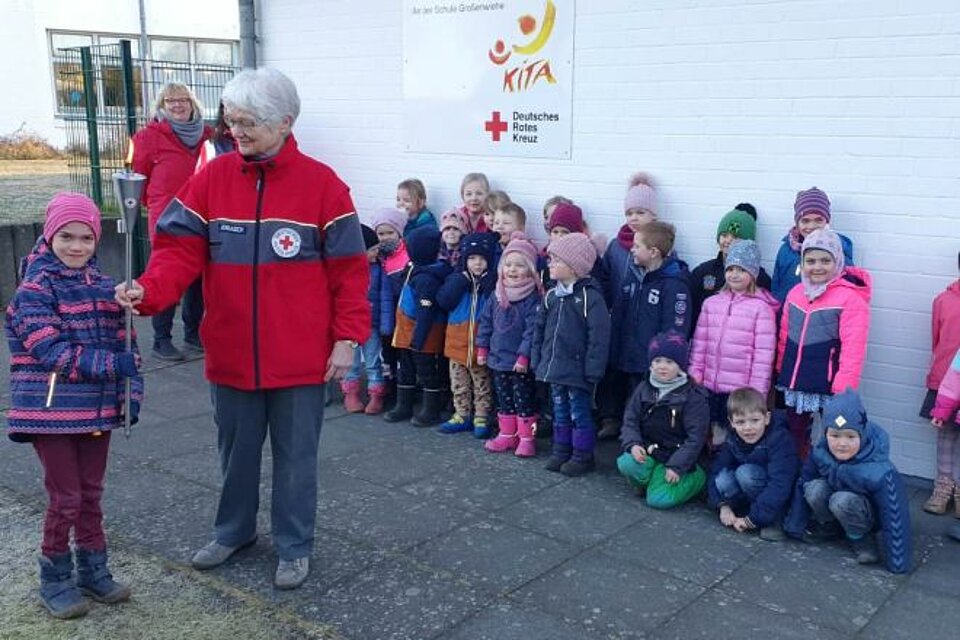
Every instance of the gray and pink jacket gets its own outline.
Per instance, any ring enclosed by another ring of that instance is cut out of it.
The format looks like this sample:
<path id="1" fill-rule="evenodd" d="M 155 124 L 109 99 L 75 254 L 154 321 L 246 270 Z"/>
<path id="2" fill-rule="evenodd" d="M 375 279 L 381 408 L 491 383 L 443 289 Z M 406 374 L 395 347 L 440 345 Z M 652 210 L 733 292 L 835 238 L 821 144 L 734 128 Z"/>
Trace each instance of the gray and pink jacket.
<path id="1" fill-rule="evenodd" d="M 870 321 L 869 305 L 872 289 L 872 278 L 867 270 L 856 267 L 846 267 L 840 277 L 829 284 L 825 292 L 812 302 L 807 299 L 802 283 L 795 286 L 788 294 L 782 313 L 779 333 L 777 363 L 778 376 L 777 385 L 787 389 L 809 393 L 836 394 L 848 387 L 858 389 L 865 358 Z"/>
<path id="2" fill-rule="evenodd" d="M 960 349 L 955 355 L 949 368 L 943 376 L 937 395 L 935 404 L 931 412 L 931 416 L 946 422 L 953 419 L 960 425 L 960 414 L 958 410 L 960 406 Z"/>
<path id="3" fill-rule="evenodd" d="M 769 391 L 777 343 L 776 316 L 781 304 L 766 289 L 758 288 L 754 294 L 738 294 L 725 290 L 705 300 L 697 324 L 692 343 L 688 373 L 710 391 L 716 393 L 728 393 L 740 388 L 751 387 L 764 394 Z"/>

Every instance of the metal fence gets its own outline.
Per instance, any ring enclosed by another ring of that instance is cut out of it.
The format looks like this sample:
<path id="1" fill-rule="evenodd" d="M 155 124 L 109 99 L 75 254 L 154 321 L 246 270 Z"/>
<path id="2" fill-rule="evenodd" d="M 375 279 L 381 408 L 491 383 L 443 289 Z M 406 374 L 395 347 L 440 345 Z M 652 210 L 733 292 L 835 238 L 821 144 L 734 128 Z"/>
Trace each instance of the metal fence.
<path id="1" fill-rule="evenodd" d="M 129 40 L 122 40 L 117 43 L 98 46 L 58 49 L 54 57 L 54 75 L 58 110 L 65 123 L 68 163 L 72 188 L 89 194 L 107 214 L 117 213 L 110 176 L 125 166 L 129 138 L 152 117 L 154 103 L 159 92 L 168 82 L 180 82 L 190 87 L 204 106 L 204 118 L 212 123 L 215 119 L 223 86 L 240 70 L 236 67 L 133 58 Z"/>

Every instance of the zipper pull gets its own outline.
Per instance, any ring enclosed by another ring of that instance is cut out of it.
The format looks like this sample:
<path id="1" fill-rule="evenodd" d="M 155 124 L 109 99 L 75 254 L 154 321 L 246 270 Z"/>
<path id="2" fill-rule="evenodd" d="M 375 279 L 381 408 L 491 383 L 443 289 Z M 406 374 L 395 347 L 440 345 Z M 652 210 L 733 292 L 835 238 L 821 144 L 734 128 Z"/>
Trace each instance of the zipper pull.
<path id="1" fill-rule="evenodd" d="M 671 407 L 671 429 L 672 429 L 676 428 L 676 424 L 677 410 L 675 407 Z"/>

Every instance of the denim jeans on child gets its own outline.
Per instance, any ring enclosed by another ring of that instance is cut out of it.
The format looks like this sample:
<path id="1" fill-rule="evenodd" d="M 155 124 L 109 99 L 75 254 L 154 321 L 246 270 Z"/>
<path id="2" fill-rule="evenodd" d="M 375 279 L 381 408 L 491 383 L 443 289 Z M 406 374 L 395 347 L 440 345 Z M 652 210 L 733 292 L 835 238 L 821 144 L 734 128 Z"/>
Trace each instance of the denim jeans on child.
<path id="1" fill-rule="evenodd" d="M 803 488 L 805 500 L 809 505 L 816 521 L 822 524 L 835 520 L 839 522 L 848 538 L 856 540 L 861 538 L 874 529 L 876 522 L 874 510 L 869 500 L 863 495 L 848 491 L 834 491 L 825 479 L 819 478 L 804 484 Z"/>
<path id="2" fill-rule="evenodd" d="M 592 413 L 592 394 L 588 391 L 578 387 L 555 384 L 551 384 L 551 392 L 553 404 L 553 419 L 555 424 L 572 426 L 576 429 L 595 429 Z"/>
<path id="3" fill-rule="evenodd" d="M 736 505 L 746 505 L 755 499 L 767 485 L 767 473 L 762 467 L 752 464 L 742 464 L 734 470 L 724 469 L 716 476 L 714 483 L 723 501 Z"/>
<path id="4" fill-rule="evenodd" d="M 382 383 L 384 379 L 383 370 L 383 364 L 381 356 L 381 337 L 375 330 L 364 344 L 354 351 L 353 365 L 344 377 L 345 382 L 359 380 L 363 369 L 366 369 L 367 385 Z"/>

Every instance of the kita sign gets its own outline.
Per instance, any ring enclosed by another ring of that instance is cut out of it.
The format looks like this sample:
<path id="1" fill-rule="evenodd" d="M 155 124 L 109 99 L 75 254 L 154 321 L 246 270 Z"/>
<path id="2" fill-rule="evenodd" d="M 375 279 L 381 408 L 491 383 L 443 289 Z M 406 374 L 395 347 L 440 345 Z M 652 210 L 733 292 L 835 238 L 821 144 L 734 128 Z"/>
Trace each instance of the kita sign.
<path id="1" fill-rule="evenodd" d="M 500 2 L 440 3 L 424 0 L 406 0 L 404 7 L 404 146 L 409 151 L 507 156 L 570 158 L 572 101 L 574 1 L 557 0 L 504 0 Z"/>

